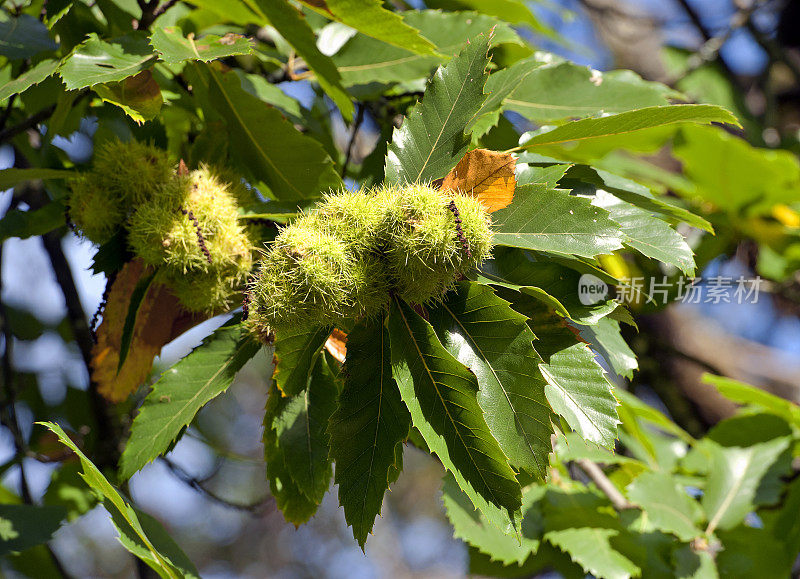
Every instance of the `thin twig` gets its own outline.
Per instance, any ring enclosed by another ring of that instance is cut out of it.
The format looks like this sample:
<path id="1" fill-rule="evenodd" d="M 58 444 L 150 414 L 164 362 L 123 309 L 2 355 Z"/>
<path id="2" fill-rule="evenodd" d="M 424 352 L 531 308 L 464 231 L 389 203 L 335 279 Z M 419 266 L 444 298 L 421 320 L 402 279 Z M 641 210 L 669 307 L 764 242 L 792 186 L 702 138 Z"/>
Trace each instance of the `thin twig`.
<path id="1" fill-rule="evenodd" d="M 363 104 L 359 103 L 357 106 L 357 113 L 353 125 L 351 136 L 346 150 L 346 154 L 341 173 L 342 178 L 345 178 L 348 166 L 352 156 L 352 154 L 359 130 L 363 122 L 365 114 L 365 108 Z"/>
<path id="2" fill-rule="evenodd" d="M 19 134 L 20 133 L 37 126 L 37 125 L 51 116 L 55 110 L 56 105 L 53 104 L 27 118 L 16 125 L 0 131 L 0 143 L 3 143 Z"/>
<path id="3" fill-rule="evenodd" d="M 796 80 L 800 80 L 800 66 L 792 60 L 781 45 L 776 41 L 757 28 L 752 19 L 748 19 L 746 23 L 746 28 L 752 35 L 756 41 L 768 54 L 772 62 L 781 62 L 787 66 L 794 76 Z"/>
<path id="4" fill-rule="evenodd" d="M 232 502 L 218 495 L 206 488 L 203 483 L 210 477 L 200 480 L 188 473 L 182 468 L 166 457 L 159 458 L 177 478 L 212 501 L 232 509 L 247 512 L 255 516 L 259 510 L 271 500 L 271 495 L 268 495 L 263 498 L 251 503 L 243 504 Z"/>
<path id="5" fill-rule="evenodd" d="M 704 43 L 711 42 L 716 35 L 705 25 L 697 12 L 688 0 L 677 0 L 695 27 L 703 38 Z M 716 59 L 734 85 L 741 86 L 736 75 L 722 56 L 717 51 Z"/>
<path id="6" fill-rule="evenodd" d="M 733 35 L 738 30 L 745 26 L 750 20 L 753 13 L 759 6 L 755 1 L 751 5 L 736 12 L 731 19 L 728 27 L 724 33 L 714 36 L 705 41 L 695 53 L 690 56 L 686 70 L 682 71 L 679 76 L 666 82 L 667 85 L 673 86 L 679 81 L 705 64 L 713 62 L 721 58 L 719 54 L 722 47 Z"/>
<path id="7" fill-rule="evenodd" d="M 19 94 L 13 94 L 9 99 L 6 107 L 0 120 L 0 132 L 4 129 L 9 118 L 13 110 L 13 106 L 18 95 Z"/>
<path id="8" fill-rule="evenodd" d="M 634 508 L 636 507 L 626 499 L 595 462 L 585 458 L 576 460 L 578 465 L 596 485 L 607 497 L 617 510 L 622 510 Z"/>
<path id="9" fill-rule="evenodd" d="M 23 462 L 27 452 L 27 447 L 19 425 L 16 409 L 16 399 L 17 395 L 15 374 L 13 366 L 13 351 L 14 339 L 10 325 L 5 304 L 0 300 L 0 320 L 4 342 L 4 350 L 2 360 L 2 399 L 0 419 L 3 425 L 7 427 L 13 436 L 15 449 L 15 460 L 18 464 L 20 472 L 20 481 L 21 497 L 24 503 L 32 504 L 32 496 L 28 486 Z M 2 269 L 3 245 L 0 243 L 0 272 Z M 0 292 L 2 292 L 3 281 L 0 277 Z"/>

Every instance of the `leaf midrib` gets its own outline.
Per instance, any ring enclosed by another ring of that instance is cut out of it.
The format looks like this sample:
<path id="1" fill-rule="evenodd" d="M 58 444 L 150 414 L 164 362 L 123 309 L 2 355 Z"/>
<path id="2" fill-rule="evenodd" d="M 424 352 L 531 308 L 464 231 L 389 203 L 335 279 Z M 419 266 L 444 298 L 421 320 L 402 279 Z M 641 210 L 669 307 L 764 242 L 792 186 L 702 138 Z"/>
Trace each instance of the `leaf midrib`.
<path id="1" fill-rule="evenodd" d="M 466 451 L 474 467 L 478 473 L 485 487 L 491 494 L 494 504 L 499 504 L 492 488 L 484 478 L 482 469 L 478 466 L 472 456 L 471 450 L 464 440 L 459 429 L 456 425 L 461 423 L 457 422 L 451 414 L 449 409 L 442 396 L 437 383 L 426 363 L 425 358 L 418 344 L 413 332 L 396 295 L 394 298 L 398 310 L 408 331 L 420 360 L 433 385 L 440 402 L 446 413 L 458 437 Z"/>
<path id="2" fill-rule="evenodd" d="M 547 380 L 548 384 L 549 384 L 563 393 L 572 403 L 574 408 L 577 408 L 594 428 L 601 438 L 605 438 L 599 427 L 594 422 L 590 416 L 585 412 L 583 408 L 565 387 L 559 383 L 559 382 L 549 370 L 549 364 L 543 363 L 538 366 L 544 376 L 549 376 L 551 380 Z"/>
<path id="3" fill-rule="evenodd" d="M 458 104 L 462 94 L 470 79 L 468 75 L 460 85 L 456 98 L 452 100 L 452 105 L 431 148 L 428 155 L 419 171 L 414 179 L 414 182 L 418 181 L 428 164 L 433 154 L 436 150 L 439 142 L 447 127 L 450 119 Z M 469 63 L 467 67 L 467 71 L 472 70 L 475 60 L 479 58 L 480 53 L 476 52 L 475 56 Z M 448 86 L 444 78 L 442 81 L 445 88 Z M 474 113 L 472 118 L 476 117 Z M 470 125 L 469 122 L 465 124 Z"/>
<path id="4" fill-rule="evenodd" d="M 381 353 L 379 362 L 380 364 L 380 376 L 378 402 L 378 411 L 376 419 L 375 432 L 373 438 L 372 449 L 369 466 L 367 472 L 367 488 L 372 477 L 375 454 L 377 447 L 378 432 L 380 427 L 380 422 L 382 411 L 385 367 L 384 360 L 384 344 L 385 338 L 383 328 L 381 324 L 381 338 L 380 343 Z M 361 511 L 359 517 L 359 527 L 363 529 L 364 523 L 364 519 L 366 515 L 366 492 L 364 500 L 361 503 Z"/>
<path id="5" fill-rule="evenodd" d="M 235 117 L 238 123 L 245 132 L 248 138 L 258 151 L 260 155 L 283 181 L 285 182 L 288 187 L 302 198 L 306 197 L 302 191 L 291 183 L 291 182 L 279 169 L 268 156 L 258 141 L 248 127 L 243 118 L 239 115 L 238 110 L 233 104 L 219 79 L 217 78 L 216 73 L 213 68 L 209 67 L 211 77 L 213 77 L 219 91 L 225 100 L 230 110 Z"/>
<path id="6" fill-rule="evenodd" d="M 742 471 L 742 476 L 737 479 L 723 499 L 719 507 L 710 521 L 706 530 L 706 534 L 710 535 L 716 528 L 728 509 L 744 483 L 745 479 L 755 454 L 750 450 L 745 467 Z"/>
<path id="7" fill-rule="evenodd" d="M 230 364 L 247 345 L 247 340 L 239 343 L 231 355 L 227 357 L 221 367 L 205 382 L 201 388 L 197 390 L 193 396 L 183 404 L 183 409 L 195 404 L 195 402 L 200 395 L 205 393 L 212 383 L 214 383 L 221 374 L 227 370 Z M 180 413 L 176 413 L 173 418 L 171 418 L 150 438 L 159 438 L 177 421 L 183 421 Z M 145 447 L 142 451 L 133 456 L 138 457 L 147 449 Z"/>
<path id="8" fill-rule="evenodd" d="M 514 415 L 514 419 L 523 435 L 527 447 L 538 468 L 543 468 L 537 457 L 532 444 L 529 439 L 527 432 L 518 416 L 518 412 L 509 398 L 507 391 L 496 372 L 493 365 L 489 362 L 488 358 L 467 329 L 455 315 L 445 302 L 442 305 L 451 316 L 456 323 L 463 331 L 476 351 L 480 353 L 480 355 L 484 362 L 491 371 L 506 400 Z"/>

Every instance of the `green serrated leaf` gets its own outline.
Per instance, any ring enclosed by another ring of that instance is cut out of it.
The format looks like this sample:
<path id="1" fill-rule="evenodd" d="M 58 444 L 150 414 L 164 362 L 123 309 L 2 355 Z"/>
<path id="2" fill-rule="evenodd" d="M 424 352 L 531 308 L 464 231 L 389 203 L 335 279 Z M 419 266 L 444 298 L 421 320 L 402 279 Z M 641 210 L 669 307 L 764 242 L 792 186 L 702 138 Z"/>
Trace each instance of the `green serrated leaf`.
<path id="1" fill-rule="evenodd" d="M 695 442 L 694 438 L 676 424 L 660 411 L 647 404 L 626 390 L 620 389 L 616 389 L 615 395 L 621 403 L 632 415 L 649 423 L 668 433 L 673 435 L 690 445 Z"/>
<path id="2" fill-rule="evenodd" d="M 524 0 L 430 0 L 425 4 L 431 7 L 455 11 L 460 10 L 474 10 L 479 13 L 497 17 L 509 23 L 527 25 L 535 31 L 553 37 L 552 31 L 539 20 L 529 6 Z"/>
<path id="3" fill-rule="evenodd" d="M 620 334 L 620 323 L 609 316 L 600 319 L 593 325 L 581 328 L 581 336 L 585 338 L 591 346 L 603 356 L 608 363 L 612 371 L 621 376 L 632 379 L 634 371 L 638 369 L 638 363 L 635 355 Z"/>
<path id="4" fill-rule="evenodd" d="M 75 49 L 63 62 L 58 71 L 68 90 L 78 89 L 92 86 L 101 83 L 119 82 L 144 70 L 155 56 L 145 34 L 135 33 L 107 41 L 103 40 L 95 33 L 90 33 L 85 41 Z"/>
<path id="5" fill-rule="evenodd" d="M 498 297 L 486 286 L 469 282 L 460 282 L 445 298 L 443 302 L 429 312 L 430 320 L 443 346 L 476 376 L 479 386 L 478 401 L 490 430 L 513 467 L 544 478 L 551 450 L 552 420 L 554 416 L 545 395 L 546 383 L 538 370 L 541 360 L 532 347 L 535 336 L 528 327 L 526 318 L 512 309 L 506 301 Z"/>
<path id="6" fill-rule="evenodd" d="M 521 145 L 519 149 L 530 149 L 537 146 L 557 144 L 573 141 L 583 141 L 596 138 L 633 133 L 647 129 L 680 123 L 704 123 L 719 122 L 739 126 L 738 119 L 728 111 L 718 106 L 685 104 L 685 105 L 656 106 L 633 110 L 605 117 L 583 119 L 571 122 L 549 131 L 532 136 Z"/>
<path id="7" fill-rule="evenodd" d="M 170 561 L 181 573 L 180 578 L 185 579 L 195 578 L 199 579 L 200 575 L 195 569 L 191 561 L 182 551 L 177 543 L 158 520 L 154 517 L 138 509 L 133 509 L 146 535 L 154 545 L 158 545 L 159 549 L 170 557 Z M 117 509 L 107 507 L 110 500 L 106 499 L 104 503 L 111 515 L 113 523 L 120 531 L 119 542 L 131 553 L 153 566 L 155 562 L 149 561 L 151 555 L 147 545 L 137 534 L 127 520 Z M 164 575 L 159 571 L 158 567 L 154 567 L 158 573 Z"/>
<path id="8" fill-rule="evenodd" d="M 542 303 L 522 294 L 503 290 L 498 294 L 512 303 L 513 308 L 527 317 L 537 339 L 534 343 L 534 348 L 544 361 L 540 366 L 540 370 L 548 384 L 545 392 L 553 410 L 564 418 L 572 429 L 584 438 L 607 448 L 613 449 L 619 422 L 617 410 L 618 403 L 613 393 L 611 384 L 589 348 L 579 340 L 563 319 Z"/>
<path id="9" fill-rule="evenodd" d="M 49 541 L 53 534 L 60 526 L 67 513 L 65 508 L 58 506 L 44 506 L 0 504 L 0 557 L 13 552 L 18 552 Z"/>
<path id="10" fill-rule="evenodd" d="M 404 23 L 400 15 L 383 7 L 380 0 L 325 0 L 320 8 L 320 1 L 301 0 L 306 6 L 319 12 L 324 16 L 331 18 L 364 34 L 382 42 L 422 55 L 432 55 L 436 53 L 434 45 L 426 38 L 420 35 L 419 31 Z"/>
<path id="11" fill-rule="evenodd" d="M 77 177 L 79 172 L 56 169 L 38 168 L 22 169 L 14 168 L 10 168 L 0 171 L 0 190 L 4 190 L 22 183 L 33 180 L 44 179 L 69 179 Z"/>
<path id="12" fill-rule="evenodd" d="M 422 435 L 428 447 L 438 456 L 446 470 L 452 473 L 459 485 L 491 523 L 505 532 L 516 526 L 517 512 L 521 504 L 521 489 L 499 445 L 492 435 L 477 401 L 478 384 L 475 375 L 455 359 L 440 343 L 432 327 L 409 306 L 395 298 L 387 321 L 391 343 L 392 371 L 400 389 L 401 395 L 412 416 L 412 422 Z"/>
<path id="13" fill-rule="evenodd" d="M 702 511 L 699 506 L 678 484 L 670 474 L 663 472 L 645 472 L 636 478 L 627 488 L 627 492 L 629 500 L 644 510 L 650 524 L 660 530 L 671 533 L 683 541 L 689 542 L 695 538 L 702 536 L 703 532 L 697 525 L 703 517 Z"/>
<path id="14" fill-rule="evenodd" d="M 694 227 L 713 233 L 713 226 L 705 219 L 684 208 L 655 197 L 648 187 L 631 180 L 612 173 L 583 165 L 577 165 L 569 169 L 568 177 L 575 178 L 592 184 L 599 188 L 603 188 L 621 200 L 636 206 L 649 212 L 660 215 L 676 223 L 684 222 Z"/>
<path id="15" fill-rule="evenodd" d="M 595 324 L 604 317 L 610 315 L 617 307 L 617 303 L 610 299 L 587 305 L 582 303 L 577 291 L 581 274 L 575 270 L 549 259 L 543 259 L 540 255 L 509 247 L 497 247 L 493 252 L 493 259 L 483 263 L 477 277 L 478 281 L 517 290 L 541 301 L 562 315 L 580 324 Z"/>
<path id="16" fill-rule="evenodd" d="M 585 571 L 596 577 L 606 579 L 627 579 L 641 574 L 639 567 L 613 547 L 611 540 L 620 534 L 623 528 L 621 523 L 609 506 L 608 500 L 593 491 L 579 487 L 569 489 L 548 489 L 542 505 L 546 530 L 543 536 L 546 541 L 556 546 L 569 555 L 572 560 L 582 566 Z"/>
<path id="17" fill-rule="evenodd" d="M 283 111 L 290 120 L 297 124 L 305 124 L 303 109 L 299 101 L 290 96 L 279 87 L 269 81 L 261 75 L 246 73 L 240 69 L 233 69 L 240 79 L 242 88 L 249 93 L 267 103 Z"/>
<path id="18" fill-rule="evenodd" d="M 625 456 L 587 441 L 575 432 L 557 433 L 557 438 L 554 448 L 559 460 L 563 463 L 585 459 L 605 465 L 621 465 L 642 466 L 642 463 L 636 459 Z"/>
<path id="19" fill-rule="evenodd" d="M 521 537 L 505 533 L 489 523 L 473 505 L 466 494 L 461 490 L 452 475 L 448 473 L 444 478 L 442 498 L 447 516 L 453 528 L 453 534 L 490 557 L 491 561 L 499 561 L 505 564 L 521 564 L 532 554 L 537 552 L 540 544 L 540 537 L 543 526 L 542 516 L 538 504 L 544 495 L 546 486 L 532 485 L 523 491 L 522 502 L 522 510 Z"/>
<path id="20" fill-rule="evenodd" d="M 542 542 L 536 554 L 531 556 L 521 565 L 516 564 L 504 565 L 499 562 L 491 560 L 490 556 L 483 553 L 474 547 L 469 547 L 469 573 L 479 576 L 504 577 L 510 578 L 538 576 L 543 573 L 555 571 L 566 579 L 584 579 L 586 575 L 582 568 L 571 560 L 569 556 L 556 547 L 546 542 Z"/>
<path id="21" fill-rule="evenodd" d="M 332 463 L 329 457 L 329 436 L 327 429 L 329 420 L 336 407 L 337 390 L 333 375 L 323 355 L 316 357 L 308 386 L 296 395 L 283 398 L 279 403 L 279 408 L 272 421 L 271 427 L 275 432 L 277 443 L 283 454 L 286 471 L 299 490 L 311 500 L 319 505 L 329 487 L 332 474 Z"/>
<path id="22" fill-rule="evenodd" d="M 51 51 L 57 49 L 58 45 L 51 39 L 47 27 L 36 18 L 28 14 L 22 14 L 17 17 L 12 16 L 5 8 L 0 13 L 0 54 L 10 60 L 24 59 L 34 56 L 44 51 Z"/>
<path id="23" fill-rule="evenodd" d="M 762 149 L 754 147 L 738 136 L 730 135 L 720 127 L 687 126 L 681 129 L 673 148 L 673 155 L 681 163 L 685 176 L 689 179 L 685 188 L 678 189 L 679 193 L 690 198 L 706 201 L 725 211 L 750 215 L 768 215 L 776 203 L 794 203 L 800 195 L 800 165 L 795 154 L 787 150 L 775 149 Z"/>
<path id="24" fill-rule="evenodd" d="M 203 405 L 226 390 L 233 380 L 236 374 L 260 349 L 260 343 L 250 336 L 242 333 L 238 318 L 234 318 L 218 329 L 199 346 L 163 374 L 145 400 L 131 427 L 131 436 L 121 456 L 120 479 L 126 479 L 169 448 L 184 427 L 188 426 Z"/>
<path id="25" fill-rule="evenodd" d="M 445 61 L 447 57 L 455 56 L 465 45 L 480 34 L 494 28 L 491 46 L 506 43 L 522 43 L 518 35 L 502 20 L 474 12 L 445 12 L 437 10 L 409 10 L 402 13 L 403 22 L 420 31 L 421 35 L 434 41 L 437 51 L 441 56 L 417 54 L 405 48 L 393 46 L 362 34 L 355 35 L 332 57 L 338 68 L 345 86 L 364 85 L 375 83 L 407 82 L 412 80 L 426 78 L 435 67 Z"/>
<path id="26" fill-rule="evenodd" d="M 244 27 L 258 21 L 255 13 L 251 9 L 249 1 L 241 0 L 192 0 L 193 5 L 213 13 L 216 17 L 221 18 L 223 22 L 230 22 Z"/>
<path id="27" fill-rule="evenodd" d="M 193 60 L 197 60 L 206 62 L 231 56 L 251 54 L 253 50 L 253 45 L 251 40 L 245 37 L 231 33 L 223 37 L 211 34 L 197 39 L 190 32 L 189 36 L 184 36 L 180 28 L 175 26 L 161 28 L 157 26 L 150 38 L 150 43 L 163 61 L 173 64 Z"/>
<path id="28" fill-rule="evenodd" d="M 679 268 L 689 277 L 693 277 L 696 267 L 692 251 L 683 236 L 670 227 L 667 223 L 634 205 L 623 201 L 604 191 L 598 190 L 592 201 L 593 205 L 607 210 L 614 221 L 620 224 L 622 230 L 625 235 L 625 245 L 640 252 L 646 256 Z"/>
<path id="29" fill-rule="evenodd" d="M 24 239 L 50 232 L 65 224 L 65 206 L 58 202 L 54 201 L 38 209 L 25 211 L 14 209 L 7 212 L 0 220 L 0 242 L 13 237 Z"/>
<path id="30" fill-rule="evenodd" d="M 380 514 L 383 498 L 394 472 L 402 470 L 402 441 L 407 438 L 411 424 L 411 418 L 402 400 L 396 383 L 392 376 L 390 347 L 388 331 L 382 320 L 370 323 L 361 322 L 348 334 L 347 353 L 344 368 L 344 388 L 339 398 L 339 407 L 331 417 L 329 429 L 330 434 L 331 456 L 336 463 L 335 480 L 339 487 L 339 503 L 343 507 L 346 521 L 353 529 L 353 533 L 362 548 L 372 530 L 375 518 Z"/>
<path id="31" fill-rule="evenodd" d="M 277 434 L 274 428 L 274 422 L 281 411 L 286 400 L 281 394 L 273 379 L 267 400 L 264 422 L 264 447 L 267 478 L 270 485 L 270 490 L 286 520 L 297 525 L 304 523 L 314 515 L 318 507 L 318 503 L 312 500 L 302 492 L 289 474 L 286 466 L 284 449 L 278 445 Z"/>
<path id="32" fill-rule="evenodd" d="M 280 391 L 286 396 L 296 396 L 308 387 L 316 361 L 331 331 L 331 327 L 312 327 L 296 326 L 290 330 L 286 329 L 277 335 L 274 346 L 274 358 L 275 368 L 273 376 Z"/>
<path id="33" fill-rule="evenodd" d="M 607 211 L 593 206 L 589 199 L 570 195 L 567 191 L 549 188 L 544 184 L 531 184 L 516 188 L 513 202 L 509 206 L 494 213 L 495 242 L 499 245 L 588 257 L 610 253 L 622 247 L 622 233 L 618 224 L 611 220 Z"/>
<path id="34" fill-rule="evenodd" d="M 766 442 L 746 447 L 723 447 L 709 440 L 705 441 L 711 453 L 711 461 L 702 504 L 707 516 L 708 522 L 707 532 L 711 533 L 716 529 L 730 530 L 740 523 L 746 514 L 754 509 L 754 501 L 758 487 L 767 471 L 789 445 L 791 440 L 789 437 L 779 437 Z"/>
<path id="35" fill-rule="evenodd" d="M 54 433 L 62 443 L 71 449 L 79 457 L 83 470 L 83 478 L 88 485 L 105 499 L 105 506 L 111 513 L 115 521 L 124 520 L 125 524 L 116 528 L 126 536 L 121 541 L 125 547 L 155 570 L 162 578 L 175 579 L 186 577 L 199 578 L 199 574 L 173 541 L 165 542 L 161 540 L 163 534 L 149 535 L 135 510 L 119 493 L 58 425 L 50 422 L 36 423 L 44 426 Z M 156 524 L 154 520 L 147 520 L 147 525 Z"/>
<path id="36" fill-rule="evenodd" d="M 487 76 L 489 37 L 488 33 L 473 40 L 460 54 L 443 67 L 439 68 L 426 89 L 422 102 L 413 107 L 400 128 L 395 130 L 387 152 L 385 172 L 387 182 L 402 183 L 424 182 L 443 177 L 454 167 L 468 149 L 470 140 L 464 133 L 464 129 L 484 101 L 483 87 Z"/>
<path id="37" fill-rule="evenodd" d="M 781 437 L 787 437 L 792 435 L 792 430 L 789 424 L 782 418 L 771 413 L 750 412 L 736 414 L 717 423 L 707 433 L 705 439 L 713 441 L 725 447 L 744 447 L 757 443 L 766 442 Z"/>
<path id="38" fill-rule="evenodd" d="M 264 181 L 277 199 L 286 201 L 318 197 L 321 193 L 342 187 L 342 182 L 330 158 L 318 141 L 302 134 L 277 110 L 242 89 L 239 77 L 233 72 L 225 72 L 216 66 L 203 65 L 196 68 L 198 83 L 202 84 L 208 95 L 207 115 L 221 115 L 226 122 L 229 140 L 232 151 L 231 159 L 246 177 L 250 177 L 255 182 Z"/>
<path id="39" fill-rule="evenodd" d="M 163 97 L 159 85 L 153 78 L 152 74 L 149 70 L 145 70 L 120 82 L 95 85 L 93 89 L 102 100 L 118 106 L 124 110 L 126 114 L 139 124 L 157 117 L 161 110 L 163 102 Z"/>
<path id="40" fill-rule="evenodd" d="M 513 111 L 538 124 L 559 123 L 568 120 L 617 113 L 642 108 L 669 104 L 669 98 L 677 93 L 664 85 L 646 81 L 631 71 L 621 70 L 603 73 L 555 57 L 547 53 L 538 53 L 492 75 L 487 83 L 486 90 L 491 95 L 482 109 L 475 128 L 476 133 L 483 134 L 498 121 L 500 112 Z"/>
<path id="41" fill-rule="evenodd" d="M 520 186 L 529 184 L 540 183 L 546 184 L 550 188 L 556 188 L 559 181 L 572 166 L 568 163 L 563 163 L 541 162 L 535 159 L 540 156 L 530 153 L 524 153 L 518 156 L 516 168 L 516 185 Z"/>
<path id="42" fill-rule="evenodd" d="M 270 22 L 305 61 L 308 66 L 315 74 L 316 79 L 324 90 L 337 106 L 346 120 L 351 120 L 354 112 L 355 108 L 350 96 L 341 84 L 341 76 L 336 66 L 329 56 L 322 54 L 317 47 L 314 33 L 308 24 L 303 13 L 286 0 L 254 0 L 258 7 Z"/>
<path id="43" fill-rule="evenodd" d="M 569 554 L 572 560 L 583 568 L 587 572 L 600 579 L 626 579 L 641 576 L 641 569 L 612 546 L 611 539 L 620 533 L 612 529 L 594 528 L 568 528 L 556 531 L 550 531 L 545 534 L 547 541 Z"/>
<path id="44" fill-rule="evenodd" d="M 756 406 L 769 411 L 783 418 L 790 423 L 800 428 L 800 406 L 789 401 L 771 394 L 760 388 L 729 378 L 705 373 L 702 378 L 703 382 L 711 385 L 727 398 L 737 403 Z"/>
<path id="45" fill-rule="evenodd" d="M 40 83 L 56 72 L 59 65 L 59 61 L 50 59 L 42 61 L 26 72 L 13 78 L 0 87 L 0 102 L 4 101 L 12 95 L 21 93 L 31 87 Z"/>

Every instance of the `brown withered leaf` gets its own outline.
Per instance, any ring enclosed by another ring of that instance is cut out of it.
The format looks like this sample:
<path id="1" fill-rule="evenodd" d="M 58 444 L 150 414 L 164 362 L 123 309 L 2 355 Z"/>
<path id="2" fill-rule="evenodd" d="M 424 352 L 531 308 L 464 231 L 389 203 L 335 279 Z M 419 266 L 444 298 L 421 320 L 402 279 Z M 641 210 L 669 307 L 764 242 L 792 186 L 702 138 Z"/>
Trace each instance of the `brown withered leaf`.
<path id="1" fill-rule="evenodd" d="M 510 154 L 481 149 L 475 149 L 467 153 L 443 180 L 441 190 L 457 190 L 464 194 L 476 196 L 490 213 L 508 206 L 512 202 L 516 183 L 515 176 L 515 170 L 516 158 Z"/>
<path id="2" fill-rule="evenodd" d="M 166 286 L 156 284 L 152 285 L 143 300 L 137 315 L 127 356 L 120 369 L 119 362 L 123 331 L 132 293 L 140 278 L 153 272 L 138 259 L 127 263 L 117 275 L 110 289 L 102 321 L 97 330 L 97 341 L 92 350 L 92 379 L 97 383 L 99 392 L 111 402 L 119 402 L 127 398 L 149 376 L 154 357 L 159 354 L 163 346 L 185 331 L 203 320 L 205 316 L 190 313 L 182 309 L 176 297 L 171 294 Z"/>
<path id="3" fill-rule="evenodd" d="M 346 348 L 347 334 L 337 328 L 335 328 L 325 343 L 325 348 L 339 363 L 343 363 L 346 356 Z"/>

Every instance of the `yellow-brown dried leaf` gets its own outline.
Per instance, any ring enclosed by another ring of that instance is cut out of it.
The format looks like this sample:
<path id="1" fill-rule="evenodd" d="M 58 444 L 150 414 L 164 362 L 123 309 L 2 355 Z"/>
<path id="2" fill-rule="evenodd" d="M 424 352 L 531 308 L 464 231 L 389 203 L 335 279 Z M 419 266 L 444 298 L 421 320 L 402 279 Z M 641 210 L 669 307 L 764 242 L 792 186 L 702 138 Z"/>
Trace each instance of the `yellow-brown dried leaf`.
<path id="1" fill-rule="evenodd" d="M 335 328 L 325 343 L 325 348 L 331 356 L 335 358 L 339 363 L 343 363 L 346 356 L 346 348 L 347 334 L 337 328 Z"/>
<path id="2" fill-rule="evenodd" d="M 507 206 L 512 202 L 516 183 L 515 176 L 515 166 L 516 160 L 514 155 L 482 149 L 475 149 L 467 153 L 442 181 L 441 190 L 457 190 L 463 194 L 475 196 L 485 207 L 487 211 L 494 212 Z"/>
<path id="3" fill-rule="evenodd" d="M 97 383 L 99 393 L 112 402 L 122 402 L 147 379 L 152 367 L 153 360 L 160 352 L 163 346 L 185 330 L 203 320 L 201 316 L 188 313 L 180 307 L 178 300 L 171 294 L 166 286 L 153 284 L 142 301 L 135 323 L 128 353 L 121 368 L 119 364 L 123 330 L 129 307 L 132 292 L 141 278 L 153 272 L 137 259 L 126 264 L 116 277 L 111 287 L 103 316 L 103 320 L 97 330 L 97 341 L 92 350 L 92 379 Z"/>

